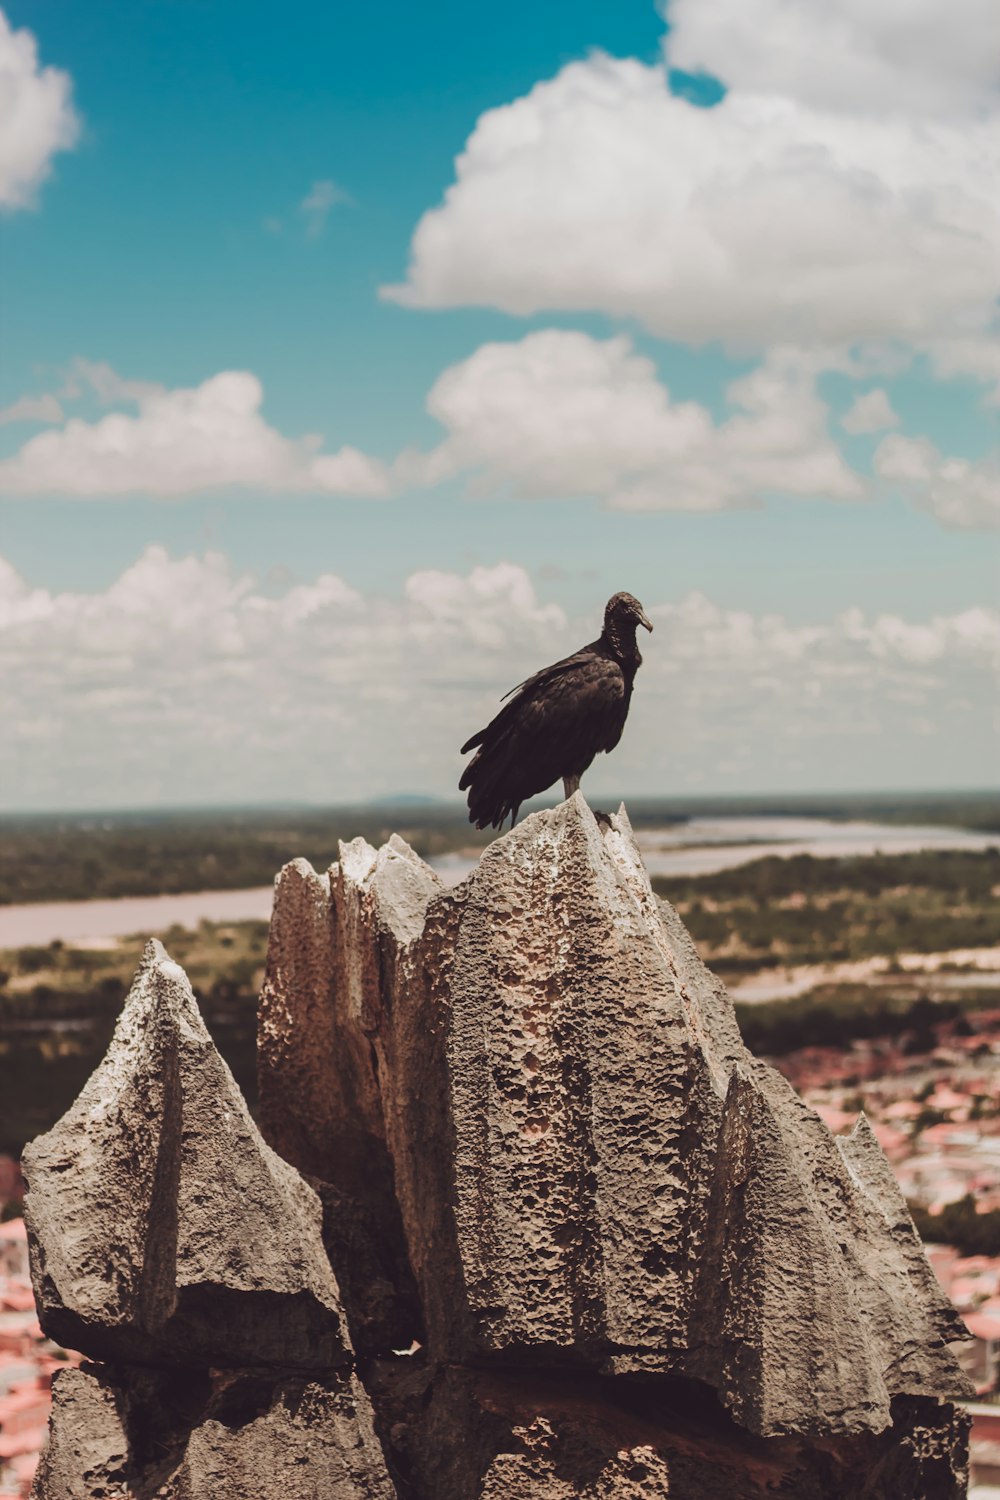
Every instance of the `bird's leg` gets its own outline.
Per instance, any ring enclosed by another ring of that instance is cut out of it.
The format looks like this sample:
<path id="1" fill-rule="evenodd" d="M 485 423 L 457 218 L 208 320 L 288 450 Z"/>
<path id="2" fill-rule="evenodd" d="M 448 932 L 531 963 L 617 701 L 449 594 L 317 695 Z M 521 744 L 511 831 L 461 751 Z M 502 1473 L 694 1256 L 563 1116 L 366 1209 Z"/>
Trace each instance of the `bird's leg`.
<path id="1" fill-rule="evenodd" d="M 564 776 L 564 793 L 566 801 L 580 789 L 580 775 Z"/>

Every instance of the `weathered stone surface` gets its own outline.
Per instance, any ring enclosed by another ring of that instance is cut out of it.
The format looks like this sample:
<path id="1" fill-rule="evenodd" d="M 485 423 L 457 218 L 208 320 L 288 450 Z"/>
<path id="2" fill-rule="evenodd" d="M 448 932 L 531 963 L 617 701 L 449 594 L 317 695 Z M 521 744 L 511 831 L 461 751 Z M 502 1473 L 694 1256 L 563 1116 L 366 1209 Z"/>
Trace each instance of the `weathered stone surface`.
<path id="1" fill-rule="evenodd" d="M 272 1378 L 238 1373 L 220 1382 L 172 1383 L 165 1376 L 86 1367 L 62 1372 L 56 1380 L 49 1439 L 31 1495 L 37 1500 L 260 1500 L 397 1500 L 379 1444 L 373 1433 L 370 1406 L 363 1389 L 351 1374 L 330 1378 Z"/>
<path id="2" fill-rule="evenodd" d="M 318 875 L 305 860 L 293 860 L 277 876 L 266 969 L 259 1007 L 258 1068 L 262 1128 L 275 1149 L 302 1172 L 333 1183 L 342 1192 L 368 1199 L 391 1183 L 374 1038 L 384 1029 L 383 1006 L 392 986 L 386 980 L 398 948 L 420 934 L 428 902 L 442 890 L 439 879 L 396 835 L 378 852 L 361 838 L 340 846 L 340 859 L 327 874 Z"/>
<path id="3" fill-rule="evenodd" d="M 965 1492 L 966 1423 L 947 1399 L 970 1390 L 946 1345 L 962 1328 L 936 1287 L 891 1172 L 866 1122 L 837 1140 L 776 1073 L 745 1051 L 725 989 L 702 965 L 676 912 L 654 898 L 623 812 L 602 828 L 579 795 L 495 841 L 465 884 L 449 893 L 398 838 L 379 851 L 356 839 L 326 876 L 297 860 L 279 877 L 260 1021 L 260 1082 L 265 1133 L 290 1166 L 262 1143 L 202 1024 L 183 974 L 151 944 L 106 1059 L 64 1120 L 28 1154 L 34 1277 L 47 1330 L 112 1364 L 59 1377 L 50 1449 L 40 1469 L 34 1500 L 355 1500 L 764 1500 L 958 1500 Z M 345 1321 L 364 1355 L 357 1385 Z"/>
<path id="4" fill-rule="evenodd" d="M 580 1372 L 448 1367 L 437 1371 L 379 1366 L 368 1380 L 388 1434 L 392 1454 L 411 1500 L 666 1500 L 760 1500 L 771 1494 L 795 1500 L 962 1500 L 965 1494 L 968 1418 L 925 1398 L 899 1398 L 893 1403 L 892 1426 L 879 1434 L 865 1433 L 819 1443 L 792 1437 L 760 1438 L 740 1428 L 703 1386 L 685 1380 L 602 1378 Z"/>
<path id="5" fill-rule="evenodd" d="M 211 1041 L 184 973 L 154 940 L 148 946 L 107 1054 L 70 1110 L 51 1131 L 35 1140 L 25 1153 L 33 1279 L 42 1325 L 55 1340 L 96 1357 L 140 1362 L 323 1368 L 346 1362 L 352 1357 L 335 1281 L 321 1242 L 321 1204 L 312 1189 L 264 1143 L 225 1064 Z"/>
<path id="6" fill-rule="evenodd" d="M 962 1337 L 961 1320 L 941 1296 L 891 1172 L 867 1122 L 861 1119 L 851 1137 L 838 1141 L 775 1071 L 752 1059 L 732 1072 L 716 1153 L 714 1179 L 693 1294 L 692 1345 L 684 1369 L 713 1383 L 742 1425 L 764 1432 L 855 1432 L 866 1426 L 880 1431 L 894 1394 L 950 1396 L 968 1392 L 944 1341 Z"/>
<path id="7" fill-rule="evenodd" d="M 364 1034 L 372 1117 L 381 1111 L 392 1170 L 384 1181 L 399 1202 L 433 1359 L 574 1364 L 614 1374 L 693 1376 L 711 1386 L 743 1425 L 762 1434 L 880 1431 L 890 1425 L 894 1396 L 955 1396 L 969 1389 L 945 1344 L 962 1330 L 927 1273 L 899 1192 L 886 1194 L 881 1152 L 862 1135 L 843 1149 L 779 1076 L 746 1053 L 723 986 L 703 967 L 675 912 L 654 898 L 624 813 L 602 829 L 579 794 L 552 812 L 534 815 L 488 848 L 468 881 L 393 927 L 374 872 L 405 859 L 411 883 L 413 855 L 355 847 L 334 877 L 340 930 L 334 940 L 335 1008 L 342 1031 Z M 344 1045 L 342 1055 L 353 1070 L 359 1049 Z"/>
<path id="8" fill-rule="evenodd" d="M 261 1123 L 266 1139 L 287 1160 L 313 1180 L 327 1207 L 325 1234 L 327 1249 L 344 1294 L 352 1337 L 360 1353 L 383 1352 L 423 1336 L 421 1314 L 408 1258 L 387 1144 L 380 1075 L 379 1040 L 391 1029 L 382 1007 L 393 993 L 397 953 L 421 932 L 428 902 L 442 890 L 439 879 L 395 834 L 379 852 L 360 838 L 341 846 L 340 859 L 327 874 L 317 875 L 305 860 L 292 861 L 277 877 L 265 978 L 259 1005 L 258 1064 Z"/>
<path id="9" fill-rule="evenodd" d="M 120 1500 L 128 1500 L 128 1444 L 122 1417 L 123 1398 L 106 1377 L 92 1369 L 66 1369 L 56 1376 L 53 1387 L 53 1404 L 46 1444 L 31 1492 L 32 1500 Z"/>

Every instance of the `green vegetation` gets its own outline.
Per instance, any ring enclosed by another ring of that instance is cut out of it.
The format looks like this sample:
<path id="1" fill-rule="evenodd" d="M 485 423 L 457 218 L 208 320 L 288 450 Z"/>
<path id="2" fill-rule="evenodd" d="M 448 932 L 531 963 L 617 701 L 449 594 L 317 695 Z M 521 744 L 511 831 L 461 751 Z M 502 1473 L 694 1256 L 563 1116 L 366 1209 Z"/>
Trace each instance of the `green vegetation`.
<path id="1" fill-rule="evenodd" d="M 980 989 L 957 998 L 934 1000 L 922 993 L 888 992 L 866 984 L 820 986 L 799 999 L 735 1005 L 736 1015 L 745 1044 L 755 1053 L 778 1057 L 808 1046 L 846 1048 L 852 1041 L 883 1036 L 907 1036 L 907 1047 L 916 1054 L 932 1050 L 935 1044 L 934 1027 L 977 1009 L 1000 1009 L 1000 987 Z"/>
<path id="2" fill-rule="evenodd" d="M 1000 1209 L 977 1214 L 975 1199 L 971 1194 L 947 1206 L 934 1215 L 919 1205 L 911 1203 L 909 1207 L 919 1234 L 924 1242 L 954 1245 L 965 1256 L 979 1255 L 992 1256 L 1000 1255 Z"/>
<path id="3" fill-rule="evenodd" d="M 0 952 L 0 1136 L 0 1152 L 18 1156 L 26 1140 L 52 1125 L 72 1101 L 104 1053 L 142 952 L 142 940 L 133 938 L 106 950 L 58 944 Z M 267 924 L 260 921 L 226 925 L 203 923 L 195 932 L 175 927 L 162 935 L 169 952 L 188 972 L 210 1031 L 252 1108 L 256 1098 L 256 1003 L 266 950 Z"/>
<path id="4" fill-rule="evenodd" d="M 482 846 L 494 835 L 473 831 L 461 803 L 423 803 L 418 800 L 364 807 L 291 808 L 0 817 L 0 904 L 240 888 L 269 884 L 280 865 L 300 854 L 322 869 L 337 857 L 337 841 L 362 835 L 379 844 L 395 829 L 423 856 Z M 785 815 L 945 825 L 1000 833 L 1000 793 L 984 794 L 685 799 L 637 799 L 629 803 L 629 814 L 636 828 L 682 822 L 692 817 Z"/>
<path id="5" fill-rule="evenodd" d="M 788 858 L 768 856 L 734 869 L 700 877 L 654 878 L 654 889 L 678 908 L 702 953 L 723 975 L 775 965 L 814 964 L 1000 944 L 1000 848 L 981 852 L 931 851 L 902 855 L 825 859 L 804 855 Z"/>
<path id="6" fill-rule="evenodd" d="M 44 816 L 0 819 L 0 904 L 187 892 L 208 889 L 237 889 L 270 884 L 277 870 L 289 860 L 302 855 L 322 870 L 337 858 L 337 842 L 362 835 L 378 845 L 397 830 L 423 857 L 487 840 L 470 829 L 458 807 L 391 809 L 380 808 L 148 814 L 93 816 Z"/>

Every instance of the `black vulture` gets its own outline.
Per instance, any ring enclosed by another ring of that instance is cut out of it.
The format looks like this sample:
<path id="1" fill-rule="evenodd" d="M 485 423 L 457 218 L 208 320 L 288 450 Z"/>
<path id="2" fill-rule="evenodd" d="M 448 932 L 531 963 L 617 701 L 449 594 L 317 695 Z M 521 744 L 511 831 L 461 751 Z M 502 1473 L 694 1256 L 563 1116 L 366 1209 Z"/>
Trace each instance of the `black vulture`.
<path id="1" fill-rule="evenodd" d="M 627 716 L 635 674 L 642 660 L 636 641 L 636 626 L 653 629 L 638 600 L 623 591 L 608 600 L 601 637 L 568 657 L 536 673 L 505 696 L 512 699 L 484 729 L 463 744 L 461 754 L 478 749 L 461 778 L 458 788 L 469 791 L 469 819 L 477 828 L 500 827 L 509 814 L 512 827 L 522 802 L 543 791 L 562 777 L 567 799 L 579 788 L 580 778 L 600 751 L 610 752 L 619 742 Z"/>

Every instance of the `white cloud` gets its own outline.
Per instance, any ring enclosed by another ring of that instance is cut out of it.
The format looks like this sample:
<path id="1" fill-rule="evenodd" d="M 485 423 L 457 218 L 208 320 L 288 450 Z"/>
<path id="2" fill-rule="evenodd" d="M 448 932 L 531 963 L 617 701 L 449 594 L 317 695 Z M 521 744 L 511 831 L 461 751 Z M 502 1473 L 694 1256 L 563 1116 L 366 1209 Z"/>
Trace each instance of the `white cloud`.
<path id="1" fill-rule="evenodd" d="M 915 503 L 931 512 L 945 525 L 957 528 L 1000 529 L 1000 461 L 995 453 L 976 460 L 945 456 L 926 438 L 913 438 L 900 434 L 892 434 L 881 442 L 875 454 L 875 469 L 880 476 L 896 483 Z"/>
<path id="2" fill-rule="evenodd" d="M 441 375 L 428 395 L 427 410 L 447 429 L 448 437 L 429 454 L 403 454 L 395 468 L 401 483 L 434 483 L 457 474 L 464 475 L 474 491 L 508 493 L 521 498 L 592 495 L 619 509 L 703 510 L 750 504 L 771 492 L 848 499 L 863 495 L 863 484 L 845 463 L 826 432 L 827 409 L 816 393 L 813 373 L 791 351 L 773 351 L 765 363 L 728 388 L 733 414 L 718 426 L 698 403 L 673 401 L 650 360 L 635 353 L 627 337 L 599 341 L 579 332 L 543 330 L 514 343 L 489 343 Z"/>
<path id="3" fill-rule="evenodd" d="M 309 192 L 299 205 L 299 209 L 306 222 L 306 231 L 310 238 L 316 238 L 322 233 L 331 209 L 336 205 L 350 202 L 350 196 L 331 179 L 325 179 L 314 182 Z"/>
<path id="4" fill-rule="evenodd" d="M 882 388 L 875 388 L 867 392 L 858 395 L 851 407 L 841 418 L 841 424 L 845 430 L 854 435 L 872 433 L 899 424 L 900 418 L 894 410 L 887 392 Z"/>
<path id="5" fill-rule="evenodd" d="M 734 88 L 719 106 L 704 110 L 670 93 L 665 68 L 598 55 L 570 65 L 520 99 L 482 115 L 456 164 L 456 179 L 440 207 L 425 212 L 414 233 L 407 281 L 382 293 L 404 305 L 428 308 L 487 304 L 521 316 L 549 309 L 590 309 L 639 321 L 662 337 L 693 343 L 835 345 L 862 340 L 919 340 L 972 334 L 989 320 L 1000 286 L 1000 110 L 961 120 L 827 110 L 807 100 Z M 941 37 L 955 27 L 951 10 L 938 8 Z M 825 7 L 797 5 L 799 16 L 823 17 Z M 781 36 L 768 32 L 761 45 L 780 48 Z"/>
<path id="6" fill-rule="evenodd" d="M 147 399 L 167 394 L 167 388 L 160 383 L 123 378 L 106 362 L 92 361 L 78 355 L 72 361 L 65 374 L 64 383 L 58 394 L 67 400 L 78 400 L 88 389 L 102 405 L 110 406 L 123 403 L 138 404 Z"/>
<path id="7" fill-rule="evenodd" d="M 39 68 L 36 38 L 28 29 L 14 30 L 0 9 L 0 207 L 18 210 L 32 205 L 39 187 L 50 173 L 52 157 L 59 151 L 74 146 L 81 126 L 70 100 L 72 83 L 68 74 L 51 66 Z"/>
<path id="8" fill-rule="evenodd" d="M 566 621 L 558 606 L 538 602 L 524 569 L 509 565 L 475 569 L 467 577 L 433 572 L 413 573 L 400 598 L 364 598 L 335 572 L 275 590 L 237 572 L 219 555 L 173 559 L 155 545 L 105 591 L 91 595 L 32 589 L 0 558 L 0 674 L 4 678 L 5 710 L 0 730 L 0 783 L 13 803 L 125 804 L 166 798 L 309 796 L 336 802 L 378 788 L 424 786 L 457 758 L 457 745 L 471 730 L 463 716 L 483 709 L 512 666 L 533 663 L 565 638 Z"/>
<path id="9" fill-rule="evenodd" d="M 0 426 L 19 422 L 56 423 L 63 421 L 64 413 L 58 400 L 51 394 L 44 394 L 40 396 L 22 396 L 4 408 L 0 409 Z"/>
<path id="10" fill-rule="evenodd" d="M 1000 332 L 993 328 L 977 336 L 938 341 L 930 345 L 926 351 L 937 374 L 943 378 L 970 377 L 984 385 L 992 387 L 985 397 L 986 406 L 1000 406 Z"/>
<path id="11" fill-rule="evenodd" d="M 259 410 L 264 396 L 259 380 L 249 372 L 229 371 L 215 375 L 194 389 L 168 390 L 141 382 L 123 382 L 107 367 L 78 362 L 75 370 L 106 400 L 127 400 L 139 406 L 137 415 L 114 411 L 92 424 L 75 417 L 59 430 L 36 434 L 12 457 L 0 462 L 0 492 L 22 495 L 43 494 L 88 497 L 140 493 L 166 497 L 234 487 L 273 492 L 301 492 L 379 496 L 388 490 L 383 465 L 348 446 L 328 455 L 320 451 L 322 439 L 312 436 L 290 441 L 266 423 Z"/>
<path id="12" fill-rule="evenodd" d="M 695 73 L 708 73 L 741 90 L 798 99 L 805 103 L 852 113 L 912 112 L 922 118 L 934 113 L 965 115 L 996 106 L 1000 82 L 1000 10 L 993 0 L 954 0 L 946 6 L 936 0 L 790 0 L 670 0 L 665 12 L 671 28 L 666 44 L 671 65 Z"/>
<path id="13" fill-rule="evenodd" d="M 778 614 L 760 615 L 725 609 L 696 593 L 650 610 L 656 626 L 637 687 L 623 758 L 626 770 L 650 787 L 699 785 L 703 781 L 746 791 L 757 787 L 918 786 L 988 784 L 995 768 L 1000 686 L 1000 611 L 979 607 L 918 622 L 887 613 L 873 618 L 852 607 L 830 621 L 793 623 Z"/>
<path id="14" fill-rule="evenodd" d="M 0 558 L 0 670 L 5 686 L 5 710 L 0 729 L 0 782 L 11 805 L 135 805 L 158 800 L 274 800 L 290 795 L 334 803 L 408 789 L 457 795 L 460 742 L 496 711 L 501 694 L 532 670 L 594 637 L 603 600 L 579 619 L 538 598 L 527 572 L 512 562 L 457 573 L 430 570 L 414 573 L 393 596 L 363 595 L 334 571 L 310 580 L 266 586 L 217 555 L 171 559 L 162 547 L 151 547 L 106 590 L 88 594 L 32 589 Z M 588 776 L 588 791 L 673 791 L 706 772 L 719 784 L 768 785 L 905 784 L 985 780 L 992 755 L 989 722 L 1000 658 L 1000 613 L 983 607 L 919 621 L 849 610 L 834 620 L 803 622 L 730 610 L 695 593 L 675 602 L 644 601 L 655 621 L 623 745 Z"/>

